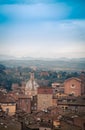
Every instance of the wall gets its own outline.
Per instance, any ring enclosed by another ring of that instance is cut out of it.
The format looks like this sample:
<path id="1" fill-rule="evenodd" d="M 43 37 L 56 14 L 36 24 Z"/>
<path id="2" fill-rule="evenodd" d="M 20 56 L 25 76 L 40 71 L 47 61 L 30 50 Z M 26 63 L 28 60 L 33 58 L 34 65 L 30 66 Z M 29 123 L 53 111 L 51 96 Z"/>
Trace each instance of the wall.
<path id="1" fill-rule="evenodd" d="M 16 111 L 16 104 L 14 102 L 13 104 L 9 103 L 10 104 L 1 104 L 1 106 L 4 112 L 5 111 L 6 112 L 8 108 L 9 113 L 8 111 L 8 115 L 14 115 Z"/>
<path id="2" fill-rule="evenodd" d="M 19 98 L 18 101 L 18 108 L 25 111 L 25 112 L 30 113 L 31 111 L 31 99 L 30 98 L 26 98 L 22 97 L 24 98 Z"/>
<path id="3" fill-rule="evenodd" d="M 38 102 L 37 107 L 38 105 L 38 110 L 42 110 L 51 106 L 52 106 L 52 94 L 38 94 L 38 99 L 37 97 L 38 101 L 37 99 Z"/>
<path id="4" fill-rule="evenodd" d="M 66 82 L 65 80 L 64 86 L 65 94 L 70 94 L 74 93 L 74 96 L 80 96 L 81 94 L 81 82 L 77 80 L 74 78 L 70 79 L 69 78 Z M 71 86 L 74 85 L 73 87 Z"/>

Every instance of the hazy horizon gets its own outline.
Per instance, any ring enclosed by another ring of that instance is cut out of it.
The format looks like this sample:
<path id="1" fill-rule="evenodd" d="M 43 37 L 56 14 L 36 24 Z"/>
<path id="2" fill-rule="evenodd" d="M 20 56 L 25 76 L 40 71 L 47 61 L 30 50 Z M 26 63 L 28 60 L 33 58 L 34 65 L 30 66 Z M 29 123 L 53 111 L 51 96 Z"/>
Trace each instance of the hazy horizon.
<path id="1" fill-rule="evenodd" d="M 70 58 L 81 58 L 85 57 L 85 5 L 85 1 L 83 0 L 54 0 L 25 0 L 17 0 L 9 1 L 11 0 L 7 0 L 3 1 L 0 1 L 0 55 L 8 55 L 18 57 L 28 57 L 41 58 L 39 57 L 46 58 L 59 58 L 63 57 Z"/>
<path id="2" fill-rule="evenodd" d="M 36 59 L 43 60 L 47 60 L 45 59 L 50 60 L 65 60 L 78 59 L 85 59 L 85 57 L 62 57 L 64 56 L 60 57 L 56 56 L 57 57 L 45 57 L 47 56 L 43 57 L 41 57 L 37 56 L 39 57 L 33 56 L 20 56 L 6 55 L 0 54 L 0 60 L 4 60 L 2 59 L 6 60 L 5 59 L 11 60 L 9 59 L 14 60 L 12 59 L 16 60 L 20 60 L 18 59 L 23 60 L 38 60 Z"/>

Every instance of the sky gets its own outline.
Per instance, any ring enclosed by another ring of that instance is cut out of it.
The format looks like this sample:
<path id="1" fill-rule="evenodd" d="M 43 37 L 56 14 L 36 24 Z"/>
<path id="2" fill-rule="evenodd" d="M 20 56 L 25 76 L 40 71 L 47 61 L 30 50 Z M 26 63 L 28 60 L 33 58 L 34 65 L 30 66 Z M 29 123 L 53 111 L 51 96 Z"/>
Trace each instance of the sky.
<path id="1" fill-rule="evenodd" d="M 0 0 L 0 55 L 8 55 L 18 57 L 34 57 L 53 58 L 65 57 L 70 58 L 78 58 L 85 57 L 85 0 Z"/>

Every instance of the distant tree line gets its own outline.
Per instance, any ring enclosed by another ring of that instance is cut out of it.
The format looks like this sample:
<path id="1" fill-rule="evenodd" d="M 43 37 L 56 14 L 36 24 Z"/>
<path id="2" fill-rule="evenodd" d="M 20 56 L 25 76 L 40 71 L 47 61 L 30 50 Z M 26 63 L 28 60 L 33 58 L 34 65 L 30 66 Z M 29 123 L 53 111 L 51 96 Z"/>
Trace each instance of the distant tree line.
<path id="1" fill-rule="evenodd" d="M 44 71 L 42 70 L 37 70 L 33 71 L 32 69 L 28 67 L 23 67 L 25 68 L 21 67 L 13 68 L 8 68 L 5 66 L 1 64 L 0 65 L 0 87 L 3 87 L 7 89 L 8 91 L 11 90 L 12 83 L 18 83 L 20 85 L 22 81 L 26 81 L 29 80 L 30 76 L 30 72 L 34 72 L 35 78 L 35 79 L 40 80 L 44 82 L 45 81 L 46 83 L 46 81 L 48 82 L 48 86 L 52 86 L 50 85 L 54 82 L 61 82 L 61 83 L 65 81 L 67 79 L 73 77 L 79 77 L 79 73 L 77 72 L 72 72 L 58 71 L 60 72 L 53 71 L 49 70 L 51 71 L 46 71 L 45 70 L 46 74 L 42 74 L 42 75 L 40 74 Z M 11 70 L 7 73 L 6 74 L 6 70 Z"/>
<path id="2" fill-rule="evenodd" d="M 6 67 L 5 66 L 0 64 L 0 87 L 2 87 L 8 90 L 8 91 L 11 90 L 12 83 L 16 83 L 20 84 L 21 82 L 19 78 L 18 77 L 14 78 L 12 75 L 8 74 L 6 74 L 5 69 L 6 71 Z"/>

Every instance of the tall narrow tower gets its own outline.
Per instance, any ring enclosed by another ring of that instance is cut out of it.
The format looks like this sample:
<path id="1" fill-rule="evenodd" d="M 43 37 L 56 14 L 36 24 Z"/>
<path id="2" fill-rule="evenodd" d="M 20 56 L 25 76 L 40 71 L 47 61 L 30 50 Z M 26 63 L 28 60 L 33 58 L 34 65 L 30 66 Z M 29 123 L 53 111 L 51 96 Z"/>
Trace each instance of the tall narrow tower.
<path id="1" fill-rule="evenodd" d="M 34 91 L 34 73 L 30 73 L 30 78 L 32 85 L 32 91 Z"/>

